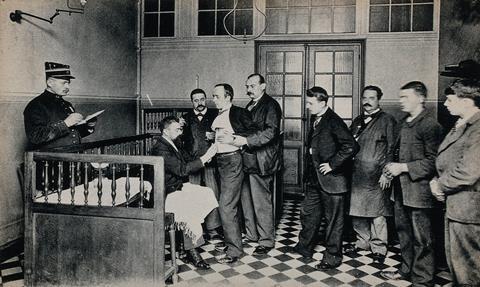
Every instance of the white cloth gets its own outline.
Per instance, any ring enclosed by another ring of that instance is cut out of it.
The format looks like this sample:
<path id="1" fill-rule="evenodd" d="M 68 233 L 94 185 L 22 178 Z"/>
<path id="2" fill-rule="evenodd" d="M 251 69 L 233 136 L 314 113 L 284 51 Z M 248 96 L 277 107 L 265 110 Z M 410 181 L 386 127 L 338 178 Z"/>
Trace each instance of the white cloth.
<path id="1" fill-rule="evenodd" d="M 102 179 L 102 189 L 101 206 L 112 206 L 113 201 L 112 194 L 112 180 L 104 177 Z M 120 178 L 116 179 L 116 189 L 115 206 L 121 205 L 127 201 L 126 196 L 126 187 L 125 189 L 126 180 L 125 176 Z M 89 182 L 87 201 L 87 206 L 98 206 L 98 177 Z M 75 186 L 74 201 L 74 205 L 78 205 L 82 206 L 85 205 L 84 185 L 79 185 Z M 140 192 L 140 177 L 130 177 L 129 181 L 130 183 L 130 199 Z M 72 202 L 71 189 L 62 190 L 60 204 L 65 204 L 70 205 Z M 153 186 L 148 181 L 144 181 L 144 193 L 145 199 L 148 199 Z M 55 192 L 48 195 L 48 202 L 53 203 L 58 203 L 58 193 Z M 42 195 L 35 198 L 34 202 L 45 202 L 45 197 Z"/>
<path id="2" fill-rule="evenodd" d="M 223 135 L 233 135 L 234 131 L 231 125 L 229 117 L 230 109 L 231 106 L 226 109 L 222 110 L 212 123 L 212 129 L 216 132 L 215 136 L 216 136 L 217 147 L 218 149 L 218 153 L 226 153 L 235 151 L 240 149 L 234 145 L 219 143 L 217 140 L 218 136 Z"/>
<path id="3" fill-rule="evenodd" d="M 204 219 L 214 208 L 218 207 L 218 203 L 212 189 L 211 188 L 189 183 L 184 183 L 182 189 L 174 192 L 167 195 L 165 206 L 165 211 L 170 212 L 175 214 L 175 221 L 177 225 L 180 225 L 180 229 L 188 231 L 186 232 L 194 241 L 202 236 L 203 234 L 201 223 L 203 223 Z"/>

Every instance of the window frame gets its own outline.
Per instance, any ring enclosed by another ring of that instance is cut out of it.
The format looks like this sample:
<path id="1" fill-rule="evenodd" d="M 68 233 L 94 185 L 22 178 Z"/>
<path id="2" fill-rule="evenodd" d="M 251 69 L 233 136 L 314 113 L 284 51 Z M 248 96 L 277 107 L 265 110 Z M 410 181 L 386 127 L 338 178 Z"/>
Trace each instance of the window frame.
<path id="1" fill-rule="evenodd" d="M 173 1 L 175 6 L 173 12 L 169 11 L 145 12 L 145 0 L 142 0 L 140 13 L 141 15 L 141 28 L 140 26 L 141 39 L 149 40 L 154 39 L 173 39 L 177 38 L 178 33 L 179 15 L 179 1 Z M 173 36 L 160 36 L 160 20 L 158 25 L 157 30 L 158 35 L 153 37 L 146 37 L 144 33 L 145 33 L 145 14 L 172 14 L 174 15 L 173 28 Z M 163 0 L 157 0 L 159 3 Z"/>

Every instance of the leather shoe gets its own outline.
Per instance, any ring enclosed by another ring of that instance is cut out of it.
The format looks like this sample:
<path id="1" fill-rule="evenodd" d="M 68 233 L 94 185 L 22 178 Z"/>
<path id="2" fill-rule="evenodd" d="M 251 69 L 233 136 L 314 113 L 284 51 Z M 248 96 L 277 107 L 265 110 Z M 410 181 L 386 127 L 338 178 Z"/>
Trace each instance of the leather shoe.
<path id="1" fill-rule="evenodd" d="M 208 233 L 209 240 L 220 240 L 220 241 L 224 239 L 222 235 L 219 233 L 215 231 L 212 231 Z"/>
<path id="2" fill-rule="evenodd" d="M 385 258 L 386 256 L 380 253 L 373 253 L 372 255 L 374 263 L 375 262 L 381 263 L 383 264 L 385 260 Z"/>
<path id="3" fill-rule="evenodd" d="M 201 269 L 205 270 L 210 268 L 210 265 L 203 260 L 199 252 L 194 248 L 195 249 L 187 250 L 186 262 L 191 263 L 191 264 L 200 269 Z"/>
<path id="4" fill-rule="evenodd" d="M 408 278 L 407 278 L 403 275 L 397 271 L 383 271 L 380 273 L 381 277 L 382 277 L 387 280 L 408 280 Z"/>
<path id="5" fill-rule="evenodd" d="M 343 249 L 344 253 L 358 253 L 360 251 L 364 251 L 364 249 L 359 248 L 354 244 L 349 244 L 345 245 Z"/>
<path id="6" fill-rule="evenodd" d="M 253 253 L 255 255 L 267 255 L 270 250 L 272 250 L 272 247 L 269 247 L 260 245 L 256 247 Z"/>
<path id="7" fill-rule="evenodd" d="M 308 259 L 312 258 L 312 252 L 310 252 L 307 250 L 296 245 L 295 247 L 289 248 L 288 252 L 292 253 L 296 253 L 301 255 L 305 258 Z"/>
<path id="8" fill-rule="evenodd" d="M 324 261 L 320 262 L 319 264 L 315 265 L 315 268 L 318 270 L 328 270 L 333 269 L 339 266 L 340 266 L 340 264 L 336 265 L 332 265 L 326 262 L 322 262 Z"/>
<path id="9" fill-rule="evenodd" d="M 223 242 L 218 242 L 220 243 L 216 243 L 214 247 L 216 251 L 223 252 L 226 250 L 226 244 Z"/>
<path id="10" fill-rule="evenodd" d="M 216 261 L 219 263 L 223 264 L 227 264 L 236 263 L 234 262 L 238 261 L 238 257 L 236 257 L 230 256 L 226 254 L 224 255 L 215 257 Z"/>

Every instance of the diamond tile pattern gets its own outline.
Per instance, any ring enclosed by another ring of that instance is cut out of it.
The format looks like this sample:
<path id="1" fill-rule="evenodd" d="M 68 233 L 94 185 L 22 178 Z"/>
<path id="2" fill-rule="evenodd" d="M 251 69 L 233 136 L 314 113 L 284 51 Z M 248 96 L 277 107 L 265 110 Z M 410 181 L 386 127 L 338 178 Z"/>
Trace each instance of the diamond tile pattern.
<path id="1" fill-rule="evenodd" d="M 317 245 L 313 259 L 305 259 L 296 254 L 288 253 L 288 247 L 296 244 L 301 227 L 300 222 L 300 200 L 285 200 L 284 205 L 284 213 L 277 227 L 275 248 L 266 255 L 262 256 L 251 255 L 257 243 L 246 243 L 243 248 L 247 254 L 235 263 L 230 265 L 220 264 L 215 261 L 214 256 L 221 254 L 214 250 L 214 245 L 217 241 L 210 242 L 200 248 L 202 256 L 211 266 L 211 270 L 198 270 L 190 264 L 185 264 L 182 260 L 178 260 L 179 268 L 179 279 L 178 286 L 298 286 L 412 286 L 409 281 L 387 281 L 380 276 L 380 272 L 384 270 L 394 271 L 399 265 L 400 256 L 398 246 L 390 247 L 384 264 L 373 263 L 369 252 L 361 251 L 357 254 L 348 253 L 344 255 L 343 264 L 336 269 L 325 271 L 318 271 L 314 267 L 322 257 L 323 246 Z M 0 287 L 17 286 L 23 286 L 23 271 L 19 262 L 24 258 L 20 255 L 12 258 L 0 264 L 1 270 Z M 448 272 L 443 271 L 437 274 L 435 280 L 435 286 L 452 286 Z"/>

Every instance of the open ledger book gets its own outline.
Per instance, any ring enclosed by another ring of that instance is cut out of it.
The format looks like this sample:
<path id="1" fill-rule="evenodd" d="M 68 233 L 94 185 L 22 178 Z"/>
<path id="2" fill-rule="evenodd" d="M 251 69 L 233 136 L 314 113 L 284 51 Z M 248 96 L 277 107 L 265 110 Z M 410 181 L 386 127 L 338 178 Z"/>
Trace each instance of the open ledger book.
<path id="1" fill-rule="evenodd" d="M 98 116 L 104 112 L 106 110 L 101 110 L 96 112 L 92 114 L 91 114 L 86 117 L 81 121 L 76 124 L 77 125 L 81 125 L 86 123 L 90 120 Z"/>

